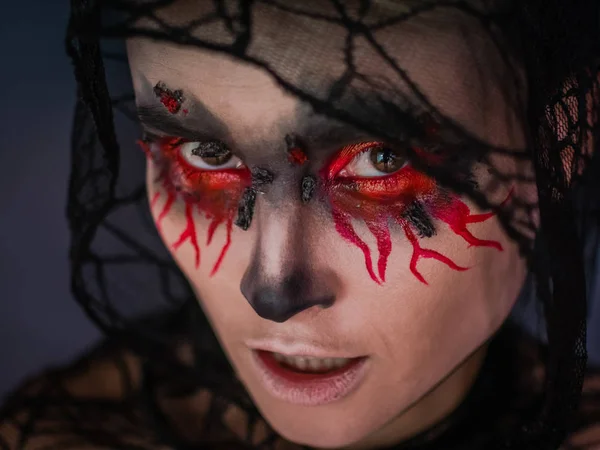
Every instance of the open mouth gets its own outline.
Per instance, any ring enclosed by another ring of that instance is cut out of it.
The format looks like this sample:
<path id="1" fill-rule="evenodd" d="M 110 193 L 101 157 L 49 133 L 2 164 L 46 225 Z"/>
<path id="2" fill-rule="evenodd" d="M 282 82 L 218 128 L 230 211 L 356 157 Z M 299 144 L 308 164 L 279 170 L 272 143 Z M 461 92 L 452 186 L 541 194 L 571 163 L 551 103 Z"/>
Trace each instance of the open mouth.
<path id="1" fill-rule="evenodd" d="M 316 374 L 329 374 L 333 372 L 344 370 L 351 364 L 361 358 L 320 358 L 296 356 L 289 356 L 274 352 L 263 352 L 262 358 L 272 359 L 283 369 L 299 373 Z"/>
<path id="2" fill-rule="evenodd" d="M 273 395 L 283 400 L 307 406 L 318 405 L 329 403 L 347 396 L 360 384 L 366 372 L 368 357 L 346 358 L 317 358 L 301 356 L 289 356 L 262 350 L 252 350 L 260 373 L 263 384 Z"/>

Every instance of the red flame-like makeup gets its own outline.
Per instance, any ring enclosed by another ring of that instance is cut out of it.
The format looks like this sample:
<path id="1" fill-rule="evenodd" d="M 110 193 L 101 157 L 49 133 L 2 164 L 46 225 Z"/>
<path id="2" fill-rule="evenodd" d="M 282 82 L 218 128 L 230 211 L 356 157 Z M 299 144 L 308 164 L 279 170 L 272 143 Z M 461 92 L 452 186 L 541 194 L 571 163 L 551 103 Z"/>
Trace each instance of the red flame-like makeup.
<path id="1" fill-rule="evenodd" d="M 381 142 L 366 142 L 345 147 L 325 166 L 321 173 L 325 194 L 328 198 L 337 232 L 347 241 L 359 248 L 363 254 L 367 271 L 372 279 L 379 285 L 385 281 L 388 258 L 392 247 L 389 228 L 390 219 L 398 224 L 413 248 L 410 264 L 410 270 L 421 283 L 428 284 L 417 268 L 418 261 L 422 258 L 432 258 L 457 271 L 464 271 L 469 268 L 459 266 L 448 257 L 434 250 L 423 248 L 417 236 L 418 231 L 410 218 L 409 210 L 417 201 L 426 214 L 447 224 L 453 232 L 464 239 L 470 246 L 483 247 L 491 247 L 503 251 L 502 245 L 496 241 L 478 239 L 467 228 L 468 224 L 482 222 L 494 217 L 495 213 L 472 214 L 468 206 L 455 195 L 441 189 L 433 179 L 407 165 L 392 174 L 376 177 L 339 176 L 340 172 L 360 153 L 384 146 Z M 376 274 L 372 263 L 371 251 L 366 243 L 358 236 L 352 224 L 353 219 L 363 220 L 376 240 L 379 254 Z M 417 154 L 423 153 L 420 149 L 414 149 Z M 431 162 L 438 158 L 429 158 Z"/>
<path id="2" fill-rule="evenodd" d="M 484 222 L 494 217 L 495 213 L 472 214 L 468 206 L 454 194 L 440 188 L 433 179 L 407 165 L 392 174 L 379 177 L 340 176 L 340 172 L 359 154 L 384 145 L 379 142 L 366 142 L 345 147 L 333 157 L 320 173 L 323 191 L 329 201 L 336 230 L 342 238 L 359 248 L 363 254 L 367 273 L 378 284 L 385 282 L 388 259 L 391 253 L 392 245 L 389 226 L 390 220 L 399 225 L 413 249 L 409 267 L 414 276 L 422 283 L 428 284 L 416 266 L 421 258 L 434 259 L 457 271 L 469 270 L 457 264 L 448 257 L 434 250 L 421 247 L 418 236 L 423 234 L 411 216 L 410 208 L 417 204 L 424 214 L 447 224 L 452 231 L 466 241 L 469 247 L 490 247 L 502 251 L 502 245 L 496 241 L 477 238 L 467 228 L 468 224 Z M 194 211 L 203 214 L 211 221 L 208 228 L 206 245 L 210 245 L 215 232 L 221 224 L 226 223 L 226 241 L 211 272 L 211 276 L 217 272 L 231 243 L 232 226 L 237 207 L 245 189 L 251 185 L 251 172 L 247 169 L 201 170 L 192 166 L 180 155 L 179 148 L 185 142 L 179 138 L 162 138 L 157 142 L 160 152 L 153 152 L 147 143 L 139 142 L 146 153 L 159 167 L 158 181 L 165 192 L 156 192 L 150 202 L 153 209 L 157 207 L 161 197 L 167 196 L 155 221 L 160 232 L 162 222 L 171 210 L 178 197 L 184 200 L 186 226 L 172 246 L 174 251 L 188 241 L 194 249 L 196 267 L 200 266 L 200 245 L 198 241 L 194 219 Z M 351 222 L 356 219 L 363 220 L 376 241 L 379 255 L 376 267 L 374 267 L 370 248 L 357 234 Z M 444 162 L 436 156 L 431 162 Z"/>
<path id="3" fill-rule="evenodd" d="M 179 148 L 185 142 L 178 138 L 162 138 L 157 143 L 159 149 L 158 153 L 151 150 L 148 143 L 140 141 L 140 145 L 147 155 L 159 168 L 158 180 L 164 192 L 155 192 L 150 202 L 152 209 L 156 208 L 161 197 L 166 196 L 165 200 L 156 220 L 157 229 L 161 232 L 161 223 L 171 210 L 177 199 L 181 198 L 185 204 L 185 215 L 186 225 L 179 237 L 171 246 L 174 251 L 189 241 L 194 250 L 196 269 L 200 264 L 200 250 L 194 218 L 194 211 L 204 215 L 210 222 L 207 234 L 206 246 L 210 245 L 216 230 L 224 221 L 226 229 L 226 241 L 212 270 L 210 276 L 217 272 L 230 246 L 232 227 L 239 201 L 245 188 L 251 184 L 251 174 L 247 168 L 218 170 L 203 170 L 192 166 L 180 155 Z"/>

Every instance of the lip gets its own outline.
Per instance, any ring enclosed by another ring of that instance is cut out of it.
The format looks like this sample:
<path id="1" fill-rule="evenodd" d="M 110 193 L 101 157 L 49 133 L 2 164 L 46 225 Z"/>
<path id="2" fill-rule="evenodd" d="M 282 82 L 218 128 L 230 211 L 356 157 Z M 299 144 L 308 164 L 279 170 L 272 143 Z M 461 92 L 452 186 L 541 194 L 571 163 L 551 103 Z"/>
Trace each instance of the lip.
<path id="1" fill-rule="evenodd" d="M 365 356 L 357 358 L 347 366 L 324 374 L 312 373 L 301 373 L 283 368 L 274 359 L 271 352 L 253 349 L 251 353 L 253 362 L 263 385 L 274 397 L 287 402 L 304 406 L 318 406 L 328 404 L 340 400 L 355 391 L 363 381 L 368 372 L 369 364 L 369 358 Z"/>
<path id="2" fill-rule="evenodd" d="M 248 348 L 257 351 L 264 351 L 278 353 L 288 356 L 323 358 L 349 358 L 347 359 L 363 357 L 365 355 L 351 354 L 342 350 L 337 350 L 333 351 L 310 345 L 295 342 L 287 344 L 280 342 L 249 341 L 245 343 Z"/>

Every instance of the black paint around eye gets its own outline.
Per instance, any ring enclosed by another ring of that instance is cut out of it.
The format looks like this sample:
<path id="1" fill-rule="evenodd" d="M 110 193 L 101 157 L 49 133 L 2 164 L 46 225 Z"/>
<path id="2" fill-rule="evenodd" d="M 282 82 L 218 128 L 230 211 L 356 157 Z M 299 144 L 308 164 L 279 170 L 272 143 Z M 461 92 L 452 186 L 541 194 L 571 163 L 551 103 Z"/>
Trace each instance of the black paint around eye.
<path id="1" fill-rule="evenodd" d="M 272 183 L 276 177 L 270 170 L 259 167 L 252 169 L 252 186 L 245 189 L 238 207 L 238 216 L 234 224 L 245 231 L 249 229 L 252 222 L 257 193 L 257 188 Z"/>
<path id="2" fill-rule="evenodd" d="M 433 237 L 436 233 L 435 226 L 429 214 L 422 203 L 418 201 L 414 201 L 406 210 L 403 215 L 403 218 L 407 220 L 417 232 L 420 237 Z"/>
<path id="3" fill-rule="evenodd" d="M 249 186 L 244 192 L 239 204 L 238 209 L 238 216 L 236 220 L 235 225 L 245 231 L 250 228 L 253 216 L 256 199 L 257 194 L 255 188 Z"/>
<path id="4" fill-rule="evenodd" d="M 270 184 L 274 181 L 275 175 L 269 170 L 262 168 L 254 168 L 252 171 L 252 186 L 245 189 L 238 206 L 238 214 L 235 225 L 245 231 L 249 229 L 251 225 L 253 217 L 257 193 L 257 188 Z"/>

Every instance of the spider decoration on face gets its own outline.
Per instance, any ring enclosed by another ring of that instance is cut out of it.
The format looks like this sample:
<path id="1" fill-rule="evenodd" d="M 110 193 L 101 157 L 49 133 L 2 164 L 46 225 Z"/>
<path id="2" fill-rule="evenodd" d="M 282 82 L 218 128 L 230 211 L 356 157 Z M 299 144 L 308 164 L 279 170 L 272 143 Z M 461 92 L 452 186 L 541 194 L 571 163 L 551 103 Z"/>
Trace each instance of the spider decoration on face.
<path id="1" fill-rule="evenodd" d="M 302 166 L 309 160 L 298 137 L 294 134 L 289 134 L 285 136 L 285 141 L 288 155 L 288 159 L 290 163 L 297 166 Z"/>
<path id="2" fill-rule="evenodd" d="M 307 175 L 302 178 L 301 185 L 301 199 L 304 204 L 307 204 L 313 198 L 317 185 L 317 178 L 313 175 Z"/>
<path id="3" fill-rule="evenodd" d="M 256 168 L 252 170 L 252 185 L 246 188 L 239 203 L 238 210 L 238 215 L 235 224 L 237 226 L 243 230 L 248 230 L 252 221 L 257 194 L 259 192 L 260 188 L 273 182 L 275 178 L 274 174 L 269 170 L 262 168 Z"/>
<path id="4" fill-rule="evenodd" d="M 308 157 L 298 136 L 294 134 L 289 134 L 285 136 L 286 149 L 288 154 L 288 161 L 294 166 L 302 166 L 308 161 Z M 316 189 L 317 183 L 317 178 L 313 175 L 305 175 L 302 179 L 301 184 L 301 188 L 300 190 L 302 203 L 307 204 L 312 199 Z"/>
<path id="5" fill-rule="evenodd" d="M 167 109 L 171 114 L 177 114 L 181 110 L 184 99 L 182 90 L 172 90 L 168 89 L 164 82 L 158 82 L 153 89 L 155 95 L 159 98 L 161 102 Z M 187 114 L 187 110 L 185 108 L 182 113 Z"/>
<path id="6" fill-rule="evenodd" d="M 262 168 L 256 168 L 252 170 L 252 186 L 246 188 L 240 202 L 238 209 L 238 215 L 235 225 L 246 231 L 250 227 L 257 195 L 261 187 L 273 183 L 275 176 L 269 170 Z M 285 143 L 288 156 L 288 161 L 295 166 L 302 166 L 309 160 L 298 136 L 291 134 L 285 135 Z M 317 180 L 315 176 L 311 175 L 307 175 L 303 177 L 301 184 L 301 198 L 303 203 L 308 203 L 313 196 L 316 188 Z"/>

